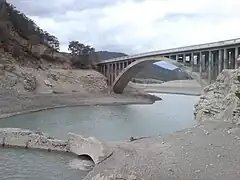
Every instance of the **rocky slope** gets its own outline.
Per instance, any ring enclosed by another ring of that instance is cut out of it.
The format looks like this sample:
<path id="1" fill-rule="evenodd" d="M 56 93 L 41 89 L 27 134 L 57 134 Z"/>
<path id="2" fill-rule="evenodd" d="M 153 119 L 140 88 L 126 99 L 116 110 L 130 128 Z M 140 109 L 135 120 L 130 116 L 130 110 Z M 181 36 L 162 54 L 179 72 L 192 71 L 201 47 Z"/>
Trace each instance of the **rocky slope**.
<path id="1" fill-rule="evenodd" d="M 0 94 L 4 94 L 31 93 L 67 93 L 78 92 L 85 93 L 98 92 L 102 92 L 107 89 L 106 78 L 102 75 L 96 71 L 92 70 L 74 70 L 68 69 L 70 70 L 58 69 L 38 69 L 13 65 L 0 65 Z"/>
<path id="2" fill-rule="evenodd" d="M 240 88 L 240 69 L 236 69 L 238 70 L 223 70 L 222 72 L 217 78 L 216 82 L 208 86 L 204 89 L 204 94 L 200 97 L 200 101 L 195 105 L 195 111 L 196 119 L 200 121 L 212 120 L 217 121 L 224 121 L 231 122 L 235 124 L 240 124 L 240 98 L 239 94 Z"/>

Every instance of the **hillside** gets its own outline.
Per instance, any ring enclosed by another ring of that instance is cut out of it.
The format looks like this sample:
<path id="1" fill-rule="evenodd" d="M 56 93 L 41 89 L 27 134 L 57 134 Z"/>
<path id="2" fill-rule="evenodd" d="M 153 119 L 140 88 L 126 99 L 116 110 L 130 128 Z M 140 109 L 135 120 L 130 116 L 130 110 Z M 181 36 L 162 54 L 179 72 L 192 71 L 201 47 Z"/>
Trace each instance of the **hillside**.
<path id="1" fill-rule="evenodd" d="M 136 75 L 136 78 L 145 78 L 150 79 L 150 78 L 159 80 L 164 81 L 181 80 L 187 79 L 191 79 L 186 73 L 181 71 L 180 68 L 177 68 L 173 70 L 166 69 L 154 64 L 150 65 L 145 68 Z"/>
<path id="2" fill-rule="evenodd" d="M 98 60 L 99 61 L 105 60 L 109 59 L 114 58 L 125 56 L 127 56 L 127 54 L 122 53 L 118 52 L 114 52 L 104 51 L 100 51 L 96 52 Z"/>
<path id="3" fill-rule="evenodd" d="M 152 64 L 143 69 L 142 71 L 137 74 L 135 78 L 144 79 L 155 79 L 159 80 L 164 81 L 178 80 L 191 79 L 186 73 L 181 71 L 179 68 L 172 70 L 166 69 L 154 64 Z M 100 61 L 118 57 L 127 56 L 126 54 L 117 52 L 102 51 L 98 51 L 100 52 L 97 52 L 99 62 Z"/>
<path id="4" fill-rule="evenodd" d="M 14 6 L 4 1 L 0 1 L 0 95 L 11 94 L 11 95 L 21 93 L 65 93 L 80 92 L 82 93 L 101 92 L 107 89 L 106 79 L 103 75 L 93 69 L 86 70 L 79 69 L 73 70 L 71 55 L 70 57 L 68 53 L 63 53 L 59 52 L 60 43 L 56 37 L 43 30 L 39 27 L 29 18 L 23 13 L 18 11 Z M 91 48 L 91 47 L 81 44 L 80 43 L 81 48 Z M 80 55 L 78 61 L 82 61 L 82 55 Z M 84 54 L 84 57 L 89 57 Z"/>

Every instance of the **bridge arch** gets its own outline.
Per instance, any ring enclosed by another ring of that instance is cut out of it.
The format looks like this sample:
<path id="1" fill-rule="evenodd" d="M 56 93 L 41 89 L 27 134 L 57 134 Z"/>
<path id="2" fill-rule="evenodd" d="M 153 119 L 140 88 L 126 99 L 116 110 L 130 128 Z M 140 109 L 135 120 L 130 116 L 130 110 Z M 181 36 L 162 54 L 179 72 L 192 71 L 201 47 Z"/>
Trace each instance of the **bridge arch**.
<path id="1" fill-rule="evenodd" d="M 114 91 L 116 93 L 122 93 L 124 89 L 127 85 L 130 80 L 139 72 L 145 67 L 156 62 L 163 61 L 173 64 L 178 67 L 179 67 L 184 70 L 187 74 L 198 82 L 203 87 L 207 85 L 208 83 L 202 79 L 201 78 L 199 73 L 193 72 L 191 67 L 185 66 L 183 64 L 171 59 L 163 57 L 156 57 L 154 58 L 145 58 L 137 60 L 133 62 L 120 72 L 120 73 L 115 79 L 112 85 L 112 91 Z"/>

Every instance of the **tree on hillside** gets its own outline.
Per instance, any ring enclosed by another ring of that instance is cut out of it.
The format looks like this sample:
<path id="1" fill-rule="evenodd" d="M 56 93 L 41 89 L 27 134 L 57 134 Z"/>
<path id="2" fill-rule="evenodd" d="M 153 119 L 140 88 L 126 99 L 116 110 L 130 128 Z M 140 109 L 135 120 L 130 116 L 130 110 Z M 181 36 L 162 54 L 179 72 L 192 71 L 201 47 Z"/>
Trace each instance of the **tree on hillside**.
<path id="1" fill-rule="evenodd" d="M 52 56 L 53 59 L 53 55 L 55 51 L 59 51 L 60 49 L 60 44 L 58 40 L 55 36 L 51 35 L 52 36 L 49 36 L 47 40 L 51 50 Z"/>
<path id="2" fill-rule="evenodd" d="M 19 35 L 28 40 L 35 43 L 36 41 L 32 39 L 33 36 L 37 37 L 39 39 L 39 43 L 44 44 L 48 46 L 53 49 L 59 49 L 59 43 L 58 39 L 54 36 L 45 31 L 38 27 L 34 21 L 30 19 L 24 14 L 18 11 L 12 4 L 5 2 L 0 7 L 2 7 L 1 11 L 0 12 L 0 18 L 9 19 L 11 22 L 15 30 Z"/>
<path id="3" fill-rule="evenodd" d="M 77 67 L 78 68 L 92 68 L 94 64 L 94 61 L 95 49 L 89 46 L 90 45 L 85 45 L 77 41 L 71 41 L 69 44 L 69 48 L 67 49 L 71 52 L 72 58 L 72 62 L 73 66 Z"/>
<path id="4" fill-rule="evenodd" d="M 9 49 L 9 39 L 10 35 L 9 34 L 9 30 L 6 24 L 2 23 L 0 23 L 0 39 L 1 47 L 4 48 L 5 51 L 8 51 Z"/>

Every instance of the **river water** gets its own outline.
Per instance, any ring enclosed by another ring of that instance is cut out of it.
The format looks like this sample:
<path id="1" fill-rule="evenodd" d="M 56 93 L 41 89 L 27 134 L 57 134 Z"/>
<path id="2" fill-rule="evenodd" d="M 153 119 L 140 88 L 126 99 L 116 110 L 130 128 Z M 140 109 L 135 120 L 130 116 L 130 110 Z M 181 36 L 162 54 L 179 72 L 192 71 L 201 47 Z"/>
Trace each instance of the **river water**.
<path id="1" fill-rule="evenodd" d="M 200 97 L 194 96 L 190 96 L 167 94 L 160 94 L 164 101 L 159 101 L 152 105 L 131 105 L 109 106 L 87 106 L 66 108 L 56 109 L 16 116 L 0 120 L 0 127 L 13 127 L 40 131 L 48 134 L 60 139 L 66 139 L 68 132 L 92 136 L 102 140 L 126 140 L 132 137 L 153 136 L 169 134 L 169 133 L 186 128 L 191 127 L 196 123 L 193 114 L 193 107 Z M 81 179 L 87 174 L 88 170 L 84 170 L 82 165 L 76 166 L 80 162 L 75 157 L 60 153 L 51 153 L 42 151 L 19 149 L 0 149 L 0 179 L 10 179 L 23 180 L 27 179 L 46 180 L 58 179 L 59 180 L 70 180 Z"/>

